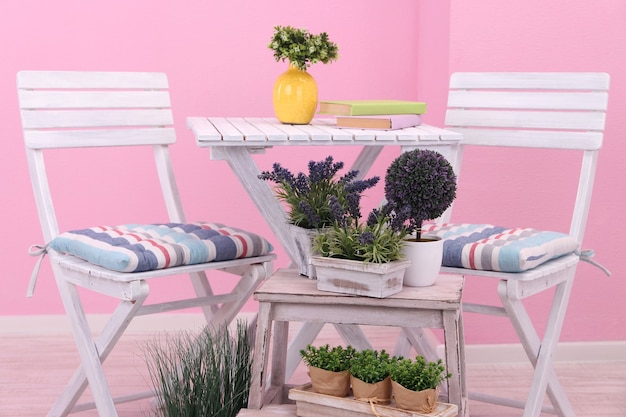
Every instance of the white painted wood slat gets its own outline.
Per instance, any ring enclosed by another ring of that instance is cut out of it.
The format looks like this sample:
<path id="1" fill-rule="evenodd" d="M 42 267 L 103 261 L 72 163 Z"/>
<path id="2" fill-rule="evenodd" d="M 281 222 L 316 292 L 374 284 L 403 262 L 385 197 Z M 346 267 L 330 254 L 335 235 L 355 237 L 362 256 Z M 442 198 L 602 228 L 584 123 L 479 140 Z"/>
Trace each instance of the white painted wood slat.
<path id="1" fill-rule="evenodd" d="M 245 141 L 257 142 L 261 141 L 262 142 L 266 141 L 266 135 L 255 126 L 250 123 L 243 118 L 228 118 L 228 121 L 234 126 L 241 132 L 243 136 Z"/>
<path id="2" fill-rule="evenodd" d="M 519 92 L 515 94 L 505 91 L 482 91 L 450 90 L 448 97 L 448 107 L 471 108 L 529 109 L 568 110 L 602 110 L 606 108 L 608 101 L 608 93 L 604 92 L 555 92 L 551 93 L 541 92 Z"/>
<path id="3" fill-rule="evenodd" d="M 221 133 L 223 141 L 241 142 L 245 141 L 244 140 L 243 134 L 231 123 L 226 119 L 222 118 L 208 118 L 209 122 L 211 122 L 220 133 Z"/>
<path id="4" fill-rule="evenodd" d="M 60 131 L 38 130 L 24 131 L 24 138 L 27 147 L 33 149 L 48 149 L 70 147 L 96 147 L 119 146 L 131 146 L 161 144 L 173 144 L 176 140 L 174 128 L 153 128 L 137 130 L 131 129 L 68 130 Z"/>
<path id="5" fill-rule="evenodd" d="M 599 131 L 603 130 L 605 121 L 605 114 L 600 112 L 566 112 L 552 111 L 548 112 L 536 111 L 510 111 L 488 110 L 472 110 L 448 109 L 446 115 L 446 123 L 448 127 L 465 126 L 475 126 L 479 127 L 483 126 L 509 128 L 566 129 L 594 130 Z"/>
<path id="6" fill-rule="evenodd" d="M 169 95 L 166 91 L 80 91 L 67 90 L 59 91 L 55 90 L 49 91 L 20 90 L 18 93 L 22 108 L 31 109 L 51 109 L 106 108 L 169 108 L 171 105 Z"/>
<path id="7" fill-rule="evenodd" d="M 107 72 L 75 71 L 22 71 L 17 74 L 17 85 L 19 89 L 65 89 L 82 88 L 103 89 L 107 88 L 112 89 L 164 89 L 168 88 L 168 83 L 167 76 L 163 73 L 135 72 Z"/>
<path id="8" fill-rule="evenodd" d="M 24 128 L 29 129 L 62 128 L 107 127 L 119 127 L 123 126 L 130 127 L 153 126 L 170 126 L 174 123 L 172 114 L 169 109 L 125 109 L 121 110 L 65 110 L 45 111 L 37 110 L 33 111 L 27 110 L 22 111 L 22 123 Z"/>
<path id="9" fill-rule="evenodd" d="M 454 127 L 454 130 L 463 135 L 463 145 L 494 146 L 552 148 L 590 150 L 598 150 L 602 145 L 604 135 L 600 132 L 562 131 L 531 130 L 508 130 L 478 129 Z"/>
<path id="10" fill-rule="evenodd" d="M 220 142 L 222 139 L 222 135 L 209 120 L 205 117 L 188 117 L 187 120 L 187 125 L 189 129 L 193 132 L 197 143 L 206 142 Z"/>
<path id="11" fill-rule="evenodd" d="M 252 124 L 262 132 L 265 136 L 268 141 L 286 141 L 288 138 L 287 134 L 279 129 L 273 124 L 271 123 L 271 119 L 257 118 L 244 118 L 248 123 Z"/>
<path id="12" fill-rule="evenodd" d="M 595 90 L 604 91 L 608 90 L 609 82 L 609 76 L 605 73 L 584 73 L 562 72 L 545 73 L 531 72 L 505 72 L 501 73 L 495 72 L 486 73 L 478 72 L 465 72 L 463 73 L 456 73 L 451 76 L 450 85 L 450 89 L 462 89 L 466 88 L 477 89 L 501 89 L 524 90 Z"/>

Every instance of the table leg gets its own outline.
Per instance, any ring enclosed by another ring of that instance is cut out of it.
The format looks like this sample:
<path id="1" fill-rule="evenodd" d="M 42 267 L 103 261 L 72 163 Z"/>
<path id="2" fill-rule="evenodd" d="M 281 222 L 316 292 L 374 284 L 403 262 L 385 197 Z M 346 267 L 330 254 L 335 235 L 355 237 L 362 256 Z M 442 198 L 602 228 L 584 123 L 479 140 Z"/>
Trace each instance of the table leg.
<path id="1" fill-rule="evenodd" d="M 218 158 L 226 160 L 235 175 L 246 191 L 292 261 L 296 262 L 298 258 L 295 246 L 295 242 L 287 227 L 287 220 L 285 211 L 273 192 L 269 184 L 265 181 L 257 179 L 261 172 L 246 147 L 233 146 L 231 147 L 212 147 L 213 158 Z"/>

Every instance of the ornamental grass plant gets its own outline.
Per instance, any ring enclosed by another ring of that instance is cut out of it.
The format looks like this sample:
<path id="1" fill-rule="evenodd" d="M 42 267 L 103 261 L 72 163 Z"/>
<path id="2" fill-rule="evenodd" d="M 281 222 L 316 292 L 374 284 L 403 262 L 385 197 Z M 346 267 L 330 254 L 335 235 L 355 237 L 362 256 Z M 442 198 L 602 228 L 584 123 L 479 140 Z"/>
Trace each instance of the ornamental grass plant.
<path id="1" fill-rule="evenodd" d="M 246 407 L 249 395 L 251 374 L 251 348 L 248 335 L 248 328 L 245 322 L 239 321 L 234 335 L 226 328 L 213 329 L 207 326 L 199 334 L 187 331 L 167 336 L 162 340 L 157 339 L 148 343 L 146 347 L 146 356 L 150 377 L 155 390 L 158 394 L 158 405 L 153 414 L 158 417 L 235 417 L 241 408 Z"/>

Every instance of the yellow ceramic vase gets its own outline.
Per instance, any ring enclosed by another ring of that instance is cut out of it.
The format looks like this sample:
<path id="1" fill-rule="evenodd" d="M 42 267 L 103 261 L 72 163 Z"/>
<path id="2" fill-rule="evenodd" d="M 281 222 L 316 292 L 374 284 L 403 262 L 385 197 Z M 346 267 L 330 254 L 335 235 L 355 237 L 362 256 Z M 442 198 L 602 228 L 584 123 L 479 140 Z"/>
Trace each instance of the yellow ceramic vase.
<path id="1" fill-rule="evenodd" d="M 275 114 L 280 122 L 288 124 L 308 124 L 312 119 L 317 108 L 318 92 L 317 84 L 315 80 L 308 72 L 300 70 L 291 63 L 289 69 L 278 77 L 275 83 L 273 93 L 273 103 Z"/>

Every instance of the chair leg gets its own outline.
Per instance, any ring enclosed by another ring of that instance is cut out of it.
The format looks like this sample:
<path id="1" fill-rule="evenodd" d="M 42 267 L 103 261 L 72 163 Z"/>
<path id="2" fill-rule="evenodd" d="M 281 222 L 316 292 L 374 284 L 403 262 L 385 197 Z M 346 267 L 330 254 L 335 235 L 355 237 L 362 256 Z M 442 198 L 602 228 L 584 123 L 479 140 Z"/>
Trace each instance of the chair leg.
<path id="1" fill-rule="evenodd" d="M 524 417 L 539 417 L 546 392 L 557 414 L 562 417 L 574 417 L 575 413 L 553 368 L 553 356 L 562 327 L 573 282 L 575 269 L 565 272 L 570 275 L 556 286 L 543 340 L 540 339 L 520 298 L 510 296 L 522 293 L 524 282 L 510 280 L 500 282 L 498 288 L 499 295 L 505 309 L 535 370 L 529 394 L 524 411 Z"/>
<path id="2" fill-rule="evenodd" d="M 210 322 L 213 326 L 218 327 L 230 324 L 241 310 L 245 304 L 251 297 L 254 292 L 266 278 L 266 268 L 260 264 L 250 266 L 242 275 L 232 292 L 236 296 L 232 302 L 224 303 L 219 308 L 214 314 Z"/>
<path id="3" fill-rule="evenodd" d="M 102 364 L 127 327 L 147 296 L 149 289 L 147 283 L 142 283 L 141 290 L 135 299 L 121 301 L 96 341 L 93 340 L 92 333 L 87 321 L 76 286 L 63 278 L 60 271 L 55 271 L 58 286 L 59 290 L 68 318 L 70 322 L 81 361 L 81 365 L 76 371 L 61 395 L 53 406 L 48 416 L 60 417 L 67 416 L 72 410 L 89 383 L 95 404 L 100 416 L 113 417 L 117 416 L 114 403 L 104 375 Z"/>

